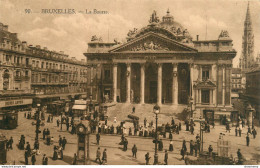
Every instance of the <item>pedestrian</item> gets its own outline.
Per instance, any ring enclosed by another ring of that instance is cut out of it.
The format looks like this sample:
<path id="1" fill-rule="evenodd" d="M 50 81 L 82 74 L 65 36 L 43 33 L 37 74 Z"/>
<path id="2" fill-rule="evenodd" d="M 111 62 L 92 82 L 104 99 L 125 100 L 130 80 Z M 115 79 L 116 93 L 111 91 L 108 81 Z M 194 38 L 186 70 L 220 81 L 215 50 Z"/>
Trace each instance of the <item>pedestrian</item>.
<path id="1" fill-rule="evenodd" d="M 28 158 L 31 154 L 31 148 L 29 142 L 27 142 L 26 150 L 28 153 L 27 152 L 28 156 Z"/>
<path id="2" fill-rule="evenodd" d="M 132 113 L 135 113 L 135 106 L 133 106 L 132 111 Z"/>
<path id="3" fill-rule="evenodd" d="M 196 140 L 200 139 L 200 137 L 198 133 L 196 136 Z"/>
<path id="4" fill-rule="evenodd" d="M 239 128 L 238 133 L 239 131 L 239 135 L 241 138 L 242 131 L 240 127 Z"/>
<path id="5" fill-rule="evenodd" d="M 50 131 L 47 127 L 46 134 L 47 136 L 50 135 Z"/>
<path id="6" fill-rule="evenodd" d="M 247 146 L 249 146 L 250 138 L 249 139 L 249 134 L 247 134 L 246 138 L 246 142 Z"/>
<path id="7" fill-rule="evenodd" d="M 107 156 L 106 149 L 104 149 L 102 159 L 102 164 L 106 164 L 107 162 Z"/>
<path id="8" fill-rule="evenodd" d="M 187 152 L 186 142 L 187 141 L 183 140 L 182 149 L 184 149 L 185 153 Z"/>
<path id="9" fill-rule="evenodd" d="M 212 157 L 213 148 L 212 145 L 209 145 L 208 151 L 209 153 L 209 157 Z"/>
<path id="10" fill-rule="evenodd" d="M 179 130 L 181 130 L 181 122 L 179 122 Z"/>
<path id="11" fill-rule="evenodd" d="M 57 123 L 57 127 L 59 127 L 60 122 L 59 118 L 56 122 Z"/>
<path id="12" fill-rule="evenodd" d="M 197 143 L 196 143 L 197 145 L 197 149 L 200 153 L 200 143 L 201 143 L 200 139 L 197 139 Z"/>
<path id="13" fill-rule="evenodd" d="M 256 137 L 257 133 L 255 128 L 253 128 L 252 133 L 254 140 Z"/>
<path id="14" fill-rule="evenodd" d="M 69 130 L 69 128 L 70 126 L 68 121 L 66 121 L 66 126 L 68 132 Z"/>
<path id="15" fill-rule="evenodd" d="M 9 146 L 11 150 L 13 149 L 12 144 L 13 144 L 13 140 L 12 135 L 9 140 Z"/>
<path id="16" fill-rule="evenodd" d="M 59 159 L 63 160 L 63 148 L 61 146 L 60 150 L 60 154 L 61 158 Z"/>
<path id="17" fill-rule="evenodd" d="M 101 153 L 100 148 L 99 146 L 96 152 L 96 158 L 95 162 L 100 161 L 97 163 L 102 164 L 102 162 L 100 158 L 101 158 Z"/>
<path id="18" fill-rule="evenodd" d="M 158 149 L 159 151 L 163 151 L 163 143 L 162 139 L 159 140 Z"/>
<path id="19" fill-rule="evenodd" d="M 237 126 L 235 129 L 235 136 L 237 136 L 238 132 Z"/>
<path id="20" fill-rule="evenodd" d="M 174 150 L 173 147 L 173 142 L 174 141 L 170 140 L 169 149 L 169 151 L 173 151 Z"/>
<path id="21" fill-rule="evenodd" d="M 99 145 L 100 137 L 100 133 L 97 133 L 96 136 L 97 145 Z"/>
<path id="22" fill-rule="evenodd" d="M 129 136 L 133 135 L 132 134 L 132 130 L 130 126 L 129 128 Z"/>
<path id="23" fill-rule="evenodd" d="M 28 165 L 28 156 L 29 158 L 28 153 L 26 150 L 24 155 L 25 157 L 25 165 Z"/>
<path id="24" fill-rule="evenodd" d="M 194 135 L 194 127 L 195 126 L 191 125 L 191 134 Z"/>
<path id="25" fill-rule="evenodd" d="M 168 154 L 167 150 L 165 150 L 164 161 L 165 165 L 168 165 Z"/>
<path id="26" fill-rule="evenodd" d="M 182 147 L 181 152 L 181 154 L 182 158 L 180 159 L 184 160 L 185 152 L 185 151 Z"/>
<path id="27" fill-rule="evenodd" d="M 35 140 L 34 144 L 34 148 L 35 150 L 39 150 L 39 141 L 37 140 Z"/>
<path id="28" fill-rule="evenodd" d="M 78 154 L 74 153 L 73 163 L 71 164 L 76 165 L 77 163 L 77 155 Z"/>
<path id="29" fill-rule="evenodd" d="M 62 143 L 62 147 L 65 151 L 65 148 L 67 141 L 65 137 L 63 137 Z"/>
<path id="30" fill-rule="evenodd" d="M 149 161 L 151 157 L 150 158 L 149 153 L 148 151 L 145 155 L 146 165 L 149 165 Z"/>
<path id="31" fill-rule="evenodd" d="M 35 153 L 33 153 L 31 159 L 32 165 L 35 165 L 36 159 Z"/>
<path id="32" fill-rule="evenodd" d="M 171 130 L 169 134 L 169 138 L 171 141 L 173 137 L 172 132 Z"/>
<path id="33" fill-rule="evenodd" d="M 57 148 L 58 147 L 54 146 L 53 158 L 51 159 L 56 160 L 58 159 L 58 155 Z"/>
<path id="34" fill-rule="evenodd" d="M 237 154 L 238 159 L 238 163 L 239 165 L 243 165 L 243 160 L 244 160 L 242 155 L 240 151 L 240 149 L 238 149 Z"/>
<path id="35" fill-rule="evenodd" d="M 43 140 L 45 140 L 46 133 L 46 129 L 44 127 L 43 134 Z"/>
<path id="36" fill-rule="evenodd" d="M 124 147 L 123 150 L 126 151 L 127 151 L 128 140 L 125 138 L 123 143 Z"/>
<path id="37" fill-rule="evenodd" d="M 48 165 L 48 157 L 46 157 L 46 154 L 44 154 L 42 160 L 42 165 Z"/>
<path id="38" fill-rule="evenodd" d="M 24 118 L 26 118 L 26 111 L 24 114 Z"/>
<path id="39" fill-rule="evenodd" d="M 190 140 L 190 155 L 193 155 L 194 145 L 194 141 L 192 140 Z"/>
<path id="40" fill-rule="evenodd" d="M 59 137 L 59 146 L 62 146 L 62 138 L 60 134 Z"/>
<path id="41" fill-rule="evenodd" d="M 171 125 L 174 126 L 175 124 L 174 118 L 172 117 L 171 121 Z"/>
<path id="42" fill-rule="evenodd" d="M 197 143 L 194 143 L 194 147 L 193 148 L 195 152 L 195 157 L 197 157 L 197 153 L 198 147 Z"/>
<path id="43" fill-rule="evenodd" d="M 46 141 L 47 141 L 47 142 L 48 147 L 51 143 L 51 138 L 48 134 Z"/>
<path id="44" fill-rule="evenodd" d="M 134 145 L 132 148 L 132 156 L 136 158 L 137 150 L 137 148 L 135 144 Z"/>
<path id="45" fill-rule="evenodd" d="M 147 119 L 145 117 L 144 122 L 144 127 L 146 127 L 147 123 Z"/>

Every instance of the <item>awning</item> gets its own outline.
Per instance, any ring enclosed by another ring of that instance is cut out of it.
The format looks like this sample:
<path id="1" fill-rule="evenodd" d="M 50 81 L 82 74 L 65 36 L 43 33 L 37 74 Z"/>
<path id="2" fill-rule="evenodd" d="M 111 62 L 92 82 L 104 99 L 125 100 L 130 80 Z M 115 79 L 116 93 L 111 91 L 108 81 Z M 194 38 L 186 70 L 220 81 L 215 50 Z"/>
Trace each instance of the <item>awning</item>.
<path id="1" fill-rule="evenodd" d="M 75 105 L 71 108 L 74 110 L 74 109 L 77 110 L 86 110 L 86 105 Z"/>

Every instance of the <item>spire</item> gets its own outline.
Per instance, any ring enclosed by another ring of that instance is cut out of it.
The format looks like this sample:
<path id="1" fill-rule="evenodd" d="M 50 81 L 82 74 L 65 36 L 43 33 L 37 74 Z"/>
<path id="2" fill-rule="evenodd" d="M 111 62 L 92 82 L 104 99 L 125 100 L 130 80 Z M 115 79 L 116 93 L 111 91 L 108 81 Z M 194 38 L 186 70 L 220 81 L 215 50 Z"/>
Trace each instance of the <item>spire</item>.
<path id="1" fill-rule="evenodd" d="M 250 23 L 251 23 L 250 9 L 249 6 L 249 2 L 248 0 L 247 10 L 245 22 Z"/>

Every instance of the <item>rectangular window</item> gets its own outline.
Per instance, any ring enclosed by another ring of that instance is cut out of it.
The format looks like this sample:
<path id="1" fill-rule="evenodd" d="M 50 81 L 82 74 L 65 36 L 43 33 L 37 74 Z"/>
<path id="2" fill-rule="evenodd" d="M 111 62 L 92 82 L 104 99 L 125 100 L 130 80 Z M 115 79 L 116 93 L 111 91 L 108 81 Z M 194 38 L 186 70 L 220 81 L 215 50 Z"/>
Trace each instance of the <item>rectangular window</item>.
<path id="1" fill-rule="evenodd" d="M 210 94 L 209 90 L 201 90 L 201 100 L 202 104 L 209 104 L 210 100 L 209 97 L 210 99 Z"/>
<path id="2" fill-rule="evenodd" d="M 209 79 L 209 68 L 204 68 L 203 66 L 202 71 L 202 79 L 205 80 Z"/>
<path id="3" fill-rule="evenodd" d="M 110 77 L 110 70 L 105 70 L 105 79 L 109 79 Z"/>

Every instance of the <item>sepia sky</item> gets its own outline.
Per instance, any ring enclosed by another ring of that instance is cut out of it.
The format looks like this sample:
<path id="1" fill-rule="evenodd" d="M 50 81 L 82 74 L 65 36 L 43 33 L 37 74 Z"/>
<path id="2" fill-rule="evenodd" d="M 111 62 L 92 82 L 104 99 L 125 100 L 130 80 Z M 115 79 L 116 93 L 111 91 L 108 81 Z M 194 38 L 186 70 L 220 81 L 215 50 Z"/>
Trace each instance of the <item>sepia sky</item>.
<path id="1" fill-rule="evenodd" d="M 235 68 L 238 65 L 241 52 L 243 29 L 247 6 L 247 1 L 237 0 L 0 0 L 0 22 L 9 26 L 9 30 L 14 33 L 18 33 L 20 40 L 29 42 L 27 44 L 38 45 L 38 44 L 51 50 L 64 51 L 72 57 L 80 59 L 84 58 L 83 53 L 87 51 L 87 44 L 90 40 L 92 35 L 96 35 L 103 38 L 103 41 L 112 40 L 116 38 L 121 41 L 125 39 L 129 30 L 135 28 L 141 28 L 147 25 L 151 14 L 155 9 L 160 18 L 165 15 L 168 8 L 176 21 L 188 29 L 195 41 L 197 33 L 200 37 L 200 40 L 212 40 L 217 39 L 222 30 L 227 30 L 230 36 L 233 40 L 234 47 L 237 52 L 237 56 L 233 61 Z M 254 34 L 255 38 L 255 56 L 260 50 L 260 0 L 250 1 L 250 8 Z M 78 14 L 42 14 L 41 9 L 74 9 Z M 109 14 L 82 14 L 77 11 L 89 11 L 95 9 L 104 11 L 108 11 Z M 26 14 L 24 9 L 31 9 L 32 14 Z M 207 38 L 206 35 L 206 26 L 207 28 Z"/>

